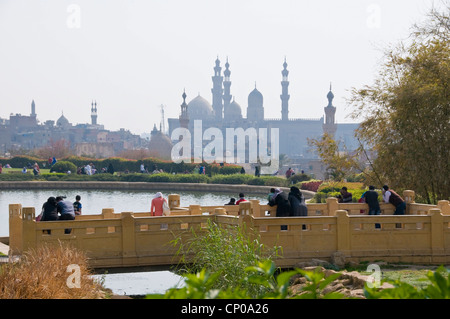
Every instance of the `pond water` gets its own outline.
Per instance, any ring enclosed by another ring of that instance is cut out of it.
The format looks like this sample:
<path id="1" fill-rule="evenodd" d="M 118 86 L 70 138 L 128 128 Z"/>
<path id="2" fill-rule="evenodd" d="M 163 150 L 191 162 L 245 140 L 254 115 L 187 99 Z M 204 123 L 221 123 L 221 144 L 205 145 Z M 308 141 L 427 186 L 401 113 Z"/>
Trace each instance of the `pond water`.
<path id="1" fill-rule="evenodd" d="M 113 208 L 116 213 L 127 211 L 138 212 L 148 212 L 150 208 L 150 202 L 154 195 L 153 191 L 93 190 L 75 190 L 47 189 L 43 190 L 0 190 L 0 237 L 9 237 L 9 204 L 22 204 L 22 207 L 35 207 L 38 215 L 43 204 L 49 196 L 66 196 L 68 200 L 75 201 L 75 196 L 80 194 L 84 215 L 101 214 L 102 208 Z M 94 276 L 99 280 L 103 282 L 104 286 L 111 289 L 115 294 L 124 295 L 140 295 L 152 293 L 164 293 L 167 289 L 182 285 L 182 278 L 169 271 L 146 271 L 142 272 L 110 273 Z M 228 202 L 231 196 L 237 198 L 238 194 L 173 191 L 172 192 L 180 195 L 180 206 L 198 205 L 209 206 L 222 205 Z M 258 199 L 262 203 L 266 203 L 266 195 L 259 194 L 255 195 L 249 194 L 246 199 Z M 166 198 L 170 193 L 162 192 Z"/>

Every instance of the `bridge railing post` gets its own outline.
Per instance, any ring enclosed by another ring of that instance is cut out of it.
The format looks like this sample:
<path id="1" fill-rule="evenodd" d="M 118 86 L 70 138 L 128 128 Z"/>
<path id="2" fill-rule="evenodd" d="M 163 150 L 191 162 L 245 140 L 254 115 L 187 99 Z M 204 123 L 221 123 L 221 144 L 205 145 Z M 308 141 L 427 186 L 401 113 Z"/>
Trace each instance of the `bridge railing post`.
<path id="1" fill-rule="evenodd" d="M 223 215 L 227 215 L 225 208 L 218 207 L 214 209 L 214 215 L 216 216 Z"/>
<path id="2" fill-rule="evenodd" d="M 431 219 L 431 228 L 430 232 L 431 236 L 431 243 L 432 255 L 443 256 L 444 254 L 444 246 L 445 248 L 444 237 L 443 216 L 441 213 L 440 209 L 434 208 L 429 210 L 429 214 Z M 439 262 L 438 260 L 435 261 Z"/>
<path id="3" fill-rule="evenodd" d="M 336 216 L 336 214 L 339 208 L 339 204 L 337 198 L 333 197 L 330 197 L 326 199 L 327 208 L 328 212 L 328 216 Z"/>
<path id="4" fill-rule="evenodd" d="M 415 192 L 412 190 L 407 190 L 403 191 L 403 197 L 405 201 L 406 205 L 405 215 L 406 214 L 411 214 L 411 209 L 410 205 L 414 203 L 415 203 Z"/>
<path id="5" fill-rule="evenodd" d="M 122 236 L 122 256 L 124 259 L 123 261 L 124 265 L 131 265 L 135 264 L 136 260 L 136 256 L 135 225 L 135 219 L 132 212 L 121 212 Z"/>
<path id="6" fill-rule="evenodd" d="M 252 215 L 255 217 L 265 217 L 265 212 L 262 212 L 261 209 L 260 201 L 258 200 L 250 200 L 250 201 L 252 204 Z"/>
<path id="7" fill-rule="evenodd" d="M 350 222 L 347 210 L 336 210 L 337 223 L 336 239 L 337 241 L 337 251 L 345 255 L 343 256 L 348 256 L 351 247 L 350 242 Z"/>
<path id="8" fill-rule="evenodd" d="M 202 214 L 201 207 L 200 205 L 190 205 L 189 207 L 190 215 L 200 215 Z"/>
<path id="9" fill-rule="evenodd" d="M 9 255 L 15 255 L 21 253 L 23 248 L 23 235 L 22 204 L 10 204 L 9 207 Z"/>
<path id="10" fill-rule="evenodd" d="M 169 194 L 168 197 L 168 202 L 169 206 L 171 209 L 176 207 L 180 207 L 180 195 L 178 194 Z"/>
<path id="11" fill-rule="evenodd" d="M 112 208 L 103 208 L 102 211 L 102 219 L 110 219 L 114 218 L 114 209 Z"/>
<path id="12" fill-rule="evenodd" d="M 439 202 L 438 200 L 437 208 L 440 209 L 441 213 L 444 215 L 450 215 L 450 201 L 446 200 L 440 200 Z"/>
<path id="13" fill-rule="evenodd" d="M 22 251 L 26 251 L 30 249 L 36 249 L 36 230 L 35 211 L 35 207 L 25 207 L 22 209 L 23 233 L 23 244 Z"/>
<path id="14" fill-rule="evenodd" d="M 251 222 L 252 215 L 253 213 L 252 202 L 248 201 L 244 202 L 240 202 L 239 205 L 239 210 L 238 214 L 239 220 L 239 226 L 244 227 L 248 230 L 248 226 L 250 226 Z M 247 227 L 244 226 L 244 224 L 247 224 Z"/>

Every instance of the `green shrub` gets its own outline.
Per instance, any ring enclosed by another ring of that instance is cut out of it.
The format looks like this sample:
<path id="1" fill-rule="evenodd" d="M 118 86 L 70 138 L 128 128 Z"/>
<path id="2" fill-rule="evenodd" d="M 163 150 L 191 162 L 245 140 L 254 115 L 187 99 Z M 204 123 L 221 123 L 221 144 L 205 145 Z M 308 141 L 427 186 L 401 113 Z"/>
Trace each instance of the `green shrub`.
<path id="1" fill-rule="evenodd" d="M 47 160 L 43 160 L 35 157 L 27 156 L 14 156 L 13 158 L 5 159 L 0 159 L 0 164 L 1 162 L 3 166 L 8 163 L 9 164 L 14 168 L 19 168 L 28 167 L 29 164 L 33 165 L 34 163 L 38 163 L 42 167 L 41 163 L 43 162 L 47 162 Z"/>
<path id="2" fill-rule="evenodd" d="M 12 174 L 3 172 L 4 173 L 0 174 L 0 180 L 3 181 L 27 181 L 32 180 L 34 179 L 34 175 L 29 173 L 25 174 L 21 173 L 16 173 Z"/>
<path id="3" fill-rule="evenodd" d="M 91 180 L 100 181 L 120 181 L 120 177 L 116 175 L 114 175 L 107 173 L 103 173 L 105 174 L 96 174 L 92 176 Z M 87 176 L 85 175 L 80 175 L 83 176 Z"/>
<path id="4" fill-rule="evenodd" d="M 311 177 L 309 175 L 303 174 L 296 174 L 292 176 L 289 179 L 292 185 L 293 184 L 297 184 L 297 183 L 306 181 L 311 180 Z"/>
<path id="5" fill-rule="evenodd" d="M 69 171 L 73 172 L 71 173 L 76 173 L 77 169 L 77 168 L 73 163 L 66 161 L 59 161 L 53 165 L 50 170 L 50 172 L 65 173 L 66 173 Z"/>
<path id="6" fill-rule="evenodd" d="M 210 179 L 210 183 L 215 184 L 246 184 L 252 177 L 251 175 L 243 174 L 233 174 L 229 175 L 216 175 L 211 177 Z"/>
<path id="7" fill-rule="evenodd" d="M 290 185 L 290 181 L 286 179 L 278 177 L 270 176 L 266 177 L 263 177 L 265 186 L 283 187 L 287 187 Z"/>
<path id="8" fill-rule="evenodd" d="M 260 177 L 253 177 L 253 176 L 248 180 L 247 184 L 250 185 L 255 185 L 264 186 L 266 180 L 264 176 Z"/>
<path id="9" fill-rule="evenodd" d="M 171 176 L 171 178 L 170 178 L 172 182 L 181 183 L 207 183 L 209 180 L 208 176 L 201 174 L 176 174 Z"/>
<path id="10" fill-rule="evenodd" d="M 147 175 L 147 177 L 149 182 L 171 182 L 172 180 L 172 176 L 174 175 L 167 173 L 157 173 L 159 174 L 155 174 Z"/>

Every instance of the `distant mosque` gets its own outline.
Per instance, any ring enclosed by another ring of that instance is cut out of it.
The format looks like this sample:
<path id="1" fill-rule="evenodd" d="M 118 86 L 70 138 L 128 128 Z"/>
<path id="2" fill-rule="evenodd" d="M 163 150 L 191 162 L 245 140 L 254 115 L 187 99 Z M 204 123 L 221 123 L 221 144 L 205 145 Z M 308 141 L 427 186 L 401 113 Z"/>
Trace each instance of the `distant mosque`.
<path id="1" fill-rule="evenodd" d="M 168 118 L 169 136 L 172 136 L 172 131 L 179 127 L 186 127 L 193 133 L 195 120 L 202 120 L 202 131 L 211 128 L 218 128 L 225 134 L 226 128 L 241 128 L 246 129 L 252 127 L 256 129 L 263 128 L 279 128 L 279 153 L 287 155 L 290 159 L 318 158 L 311 153 L 308 138 L 320 138 L 325 132 L 333 136 L 335 140 L 343 142 L 348 150 L 355 150 L 358 146 L 354 133 L 359 124 L 339 124 L 335 122 L 336 108 L 333 104 L 334 95 L 331 86 L 327 95 L 328 105 L 324 107 L 325 116 L 317 119 L 289 119 L 289 102 L 290 96 L 288 90 L 289 85 L 287 64 L 286 59 L 283 64 L 281 86 L 281 119 L 264 119 L 264 101 L 262 93 L 256 87 L 248 96 L 246 119 L 242 113 L 242 108 L 231 95 L 230 64 L 226 61 L 223 76 L 219 58 L 215 61 L 214 73 L 212 77 L 212 105 L 199 94 L 186 105 L 186 92 L 182 95 L 183 101 L 179 118 Z M 308 106 L 312 109 L 317 106 Z M 270 104 L 270 108 L 276 107 Z"/>
<path id="2" fill-rule="evenodd" d="M 64 140 L 69 143 L 75 154 L 79 156 L 109 157 L 116 156 L 125 150 L 145 148 L 148 147 L 148 142 L 127 130 L 123 129 L 116 131 L 106 130 L 102 124 L 98 124 L 97 117 L 98 117 L 97 102 L 92 101 L 91 106 L 91 123 L 86 123 L 73 125 L 63 114 L 56 120 L 47 120 L 42 123 L 37 119 L 36 106 L 34 99 L 31 104 L 31 115 L 11 114 L 8 120 L 0 118 L 0 153 L 6 153 L 10 149 L 18 149 L 28 150 L 37 149 L 48 146 L 54 141 Z"/>

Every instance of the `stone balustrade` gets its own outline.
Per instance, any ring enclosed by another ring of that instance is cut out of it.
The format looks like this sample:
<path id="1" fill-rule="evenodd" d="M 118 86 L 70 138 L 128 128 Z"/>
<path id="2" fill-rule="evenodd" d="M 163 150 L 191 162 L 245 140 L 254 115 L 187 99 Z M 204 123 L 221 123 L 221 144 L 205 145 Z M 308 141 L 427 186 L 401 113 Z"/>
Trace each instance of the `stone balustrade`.
<path id="1" fill-rule="evenodd" d="M 393 262 L 407 262 L 427 264 L 450 263 L 450 201 L 439 201 L 438 205 L 415 204 L 414 199 L 414 192 L 408 190 L 404 197 L 407 201 L 407 215 L 393 215 L 394 207 L 389 204 L 381 204 L 382 216 L 367 216 L 368 205 L 363 203 L 339 204 L 336 198 L 328 198 L 325 204 L 308 204 L 308 217 L 275 217 L 276 207 L 271 207 L 254 200 L 237 205 L 213 206 L 191 205 L 187 207 L 180 207 L 180 196 L 176 194 L 169 195 L 170 216 L 152 217 L 149 212 L 123 212 L 117 213 L 111 208 L 105 208 L 99 215 L 80 215 L 73 221 L 35 222 L 35 207 L 24 207 L 20 204 L 9 204 L 10 255 L 16 255 L 40 245 L 66 243 L 85 251 L 89 258 L 90 265 L 94 268 L 163 265 L 178 263 L 177 248 L 170 243 L 177 239 L 188 241 L 192 235 L 192 228 L 198 235 L 205 230 L 210 219 L 221 225 L 237 226 L 245 224 L 251 236 L 258 236 L 261 242 L 268 247 L 278 246 L 282 247 L 283 255 L 275 261 L 282 267 L 292 267 L 301 262 L 316 258 L 332 261 L 336 253 L 350 261 L 360 261 L 383 260 Z M 63 233 L 68 227 L 72 230 L 70 234 Z M 380 228 L 376 228 L 374 224 L 380 224 Z"/>

